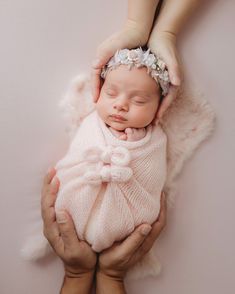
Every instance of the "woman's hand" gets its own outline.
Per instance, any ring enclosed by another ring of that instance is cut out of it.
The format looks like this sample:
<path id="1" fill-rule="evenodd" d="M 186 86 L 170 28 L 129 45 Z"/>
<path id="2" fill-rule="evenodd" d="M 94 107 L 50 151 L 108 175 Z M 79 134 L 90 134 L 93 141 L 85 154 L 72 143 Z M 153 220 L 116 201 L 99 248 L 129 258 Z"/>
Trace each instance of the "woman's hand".
<path id="1" fill-rule="evenodd" d="M 42 190 L 41 205 L 42 216 L 44 224 L 44 235 L 48 240 L 55 252 L 63 261 L 65 269 L 65 276 L 73 278 L 74 277 L 79 277 L 87 275 L 93 275 L 97 259 L 97 255 L 92 250 L 90 246 L 84 241 L 80 241 L 77 236 L 72 219 L 66 211 L 62 211 L 56 215 L 54 207 L 56 197 L 59 187 L 59 179 L 55 176 L 56 172 L 55 169 L 51 169 L 45 177 Z"/>
<path id="2" fill-rule="evenodd" d="M 97 48 L 96 60 L 93 62 L 91 75 L 92 95 L 95 103 L 97 101 L 100 93 L 101 83 L 100 75 L 102 68 L 109 60 L 115 53 L 118 49 L 129 48 L 133 48 L 144 45 L 146 42 L 146 38 L 143 32 L 133 23 L 129 22 L 125 26 L 122 30 L 112 35 L 108 38 Z"/>
<path id="3" fill-rule="evenodd" d="M 157 221 L 151 226 L 148 224 L 143 224 L 136 228 L 134 232 L 122 242 L 116 243 L 111 247 L 103 251 L 99 256 L 97 274 L 97 278 L 98 280 L 98 275 L 112 278 L 122 280 L 129 268 L 137 262 L 151 249 L 153 244 L 160 234 L 166 224 L 166 202 L 164 193 L 162 193 L 161 200 L 161 209 Z"/>
<path id="4" fill-rule="evenodd" d="M 176 47 L 176 36 L 169 32 L 159 32 L 151 37 L 148 42 L 148 46 L 152 52 L 159 56 L 166 64 L 168 69 L 171 85 L 169 91 L 167 95 L 163 100 L 157 114 L 157 119 L 161 119 L 163 115 L 167 109 L 176 97 L 182 79 L 181 68 Z"/>

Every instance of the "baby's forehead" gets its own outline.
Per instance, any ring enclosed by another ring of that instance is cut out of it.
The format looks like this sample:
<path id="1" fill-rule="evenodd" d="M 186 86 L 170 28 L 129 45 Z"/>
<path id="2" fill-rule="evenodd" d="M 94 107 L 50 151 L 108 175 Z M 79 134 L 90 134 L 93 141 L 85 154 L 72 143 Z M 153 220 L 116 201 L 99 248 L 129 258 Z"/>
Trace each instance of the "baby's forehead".
<path id="1" fill-rule="evenodd" d="M 146 93 L 150 93 L 155 92 L 159 89 L 158 83 L 147 73 L 147 68 L 143 67 L 142 68 L 138 68 L 134 67 L 135 68 L 129 69 L 127 65 L 122 65 L 112 70 L 107 73 L 105 80 L 104 86 L 107 88 L 121 89 L 132 90 L 137 92 L 141 92 L 142 91 Z"/>

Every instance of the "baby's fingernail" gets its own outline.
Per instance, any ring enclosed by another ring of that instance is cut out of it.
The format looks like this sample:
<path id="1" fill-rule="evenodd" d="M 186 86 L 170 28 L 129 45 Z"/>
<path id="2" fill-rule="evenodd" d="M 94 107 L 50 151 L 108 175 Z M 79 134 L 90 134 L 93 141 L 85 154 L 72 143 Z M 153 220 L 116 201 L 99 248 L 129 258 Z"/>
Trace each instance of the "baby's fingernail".
<path id="1" fill-rule="evenodd" d="M 96 58 L 98 59 L 95 59 L 92 63 L 93 68 L 94 67 L 98 67 L 100 64 L 100 59 Z"/>
<path id="2" fill-rule="evenodd" d="M 153 228 L 150 226 L 144 226 L 141 230 L 141 234 L 145 236 L 147 236 L 151 230 Z"/>
<path id="3" fill-rule="evenodd" d="M 56 213 L 56 219 L 57 223 L 66 223 L 67 221 L 65 213 L 62 211 L 60 211 Z"/>

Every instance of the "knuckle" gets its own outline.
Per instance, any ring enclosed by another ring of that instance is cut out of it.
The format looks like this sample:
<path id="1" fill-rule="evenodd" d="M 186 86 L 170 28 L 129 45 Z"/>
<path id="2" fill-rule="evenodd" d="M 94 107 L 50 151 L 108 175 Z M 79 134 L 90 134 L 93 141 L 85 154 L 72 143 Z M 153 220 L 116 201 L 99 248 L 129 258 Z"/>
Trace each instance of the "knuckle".
<path id="1" fill-rule="evenodd" d="M 77 253 L 72 251 L 73 250 L 70 250 L 66 252 L 66 259 L 69 264 L 76 264 L 78 261 L 78 255 Z"/>
<path id="2" fill-rule="evenodd" d="M 142 255 L 144 255 L 151 249 L 147 247 L 148 246 L 144 244 L 144 245 L 140 247 L 140 254 Z"/>
<path id="3" fill-rule="evenodd" d="M 119 264 L 122 265 L 126 264 L 128 261 L 128 257 L 123 255 L 119 255 L 117 258 Z"/>

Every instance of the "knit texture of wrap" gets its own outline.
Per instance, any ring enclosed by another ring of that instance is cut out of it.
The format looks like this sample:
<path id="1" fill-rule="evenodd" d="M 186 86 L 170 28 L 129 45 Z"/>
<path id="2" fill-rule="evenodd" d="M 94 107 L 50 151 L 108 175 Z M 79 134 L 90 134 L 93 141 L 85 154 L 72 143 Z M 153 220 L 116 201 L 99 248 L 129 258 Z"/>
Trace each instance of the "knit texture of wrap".
<path id="1" fill-rule="evenodd" d="M 120 140 L 113 135 L 95 110 L 82 121 L 78 129 L 67 153 L 56 165 L 57 175 L 60 181 L 60 187 L 55 206 L 56 210 L 65 209 L 71 214 L 80 240 L 86 240 L 92 247 L 94 251 L 99 252 L 109 247 L 116 241 L 122 240 L 127 236 L 139 225 L 143 223 L 153 223 L 157 219 L 160 208 L 160 198 L 166 177 L 166 136 L 161 127 L 149 125 L 145 137 L 140 140 L 132 142 Z"/>

